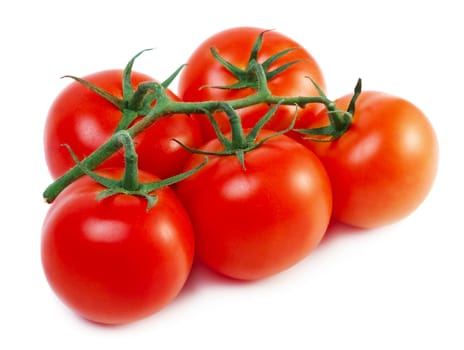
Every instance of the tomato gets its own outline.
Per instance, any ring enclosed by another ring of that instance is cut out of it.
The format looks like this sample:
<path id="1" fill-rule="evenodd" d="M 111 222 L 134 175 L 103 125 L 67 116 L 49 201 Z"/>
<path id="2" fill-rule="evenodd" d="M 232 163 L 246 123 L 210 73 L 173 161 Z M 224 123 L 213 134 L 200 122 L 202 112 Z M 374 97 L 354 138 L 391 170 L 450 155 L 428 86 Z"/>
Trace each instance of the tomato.
<path id="1" fill-rule="evenodd" d="M 251 95 L 255 90 L 248 88 L 237 89 L 231 90 L 214 88 L 210 86 L 226 86 L 237 82 L 237 78 L 219 63 L 210 53 L 210 48 L 215 47 L 223 58 L 233 64 L 244 69 L 247 65 L 253 46 L 258 36 L 266 30 L 252 27 L 236 27 L 218 33 L 212 36 L 199 45 L 189 58 L 186 66 L 179 76 L 178 93 L 181 99 L 187 101 L 230 100 L 241 98 Z M 281 51 L 291 48 L 296 49 L 276 60 L 270 67 L 269 72 L 294 60 L 300 60 L 268 81 L 269 90 L 275 95 L 296 96 L 302 95 L 307 96 L 319 95 L 317 91 L 307 76 L 311 77 L 324 91 L 325 82 L 322 72 L 315 60 L 306 49 L 292 39 L 276 31 L 268 31 L 264 33 L 262 46 L 258 54 L 257 58 L 260 63 Z M 278 131 L 285 129 L 290 125 L 295 115 L 295 106 L 281 106 L 274 117 L 266 124 L 266 128 Z M 268 111 L 269 107 L 263 103 L 238 110 L 243 126 L 250 129 Z M 215 133 L 208 119 L 203 115 L 193 115 L 200 121 L 204 135 L 204 139 L 208 140 L 215 137 Z M 229 130 L 229 125 L 225 114 L 216 115 L 221 130 L 225 132 Z M 306 109 L 312 112 L 317 105 L 311 104 Z"/>
<path id="2" fill-rule="evenodd" d="M 118 194 L 96 201 L 96 195 L 104 188 L 86 176 L 81 178 L 66 188 L 50 207 L 43 226 L 41 253 L 44 271 L 50 285 L 62 301 L 79 315 L 94 322 L 108 324 L 119 324 L 132 322 L 155 313 L 172 301 L 182 288 L 190 272 L 194 253 L 194 239 L 190 220 L 184 208 L 170 188 L 163 188 L 155 192 L 158 197 L 156 204 L 147 211 L 147 200 L 142 197 L 123 194 Z M 120 178 L 121 170 L 105 170 L 98 173 L 115 178 Z M 139 176 L 142 181 L 155 181 L 157 178 L 150 174 L 141 172 Z"/>
<path id="3" fill-rule="evenodd" d="M 300 140 L 320 158 L 328 173 L 332 184 L 334 201 L 333 218 L 349 225 L 367 228 L 377 227 L 395 222 L 411 214 L 423 201 L 431 189 L 436 175 L 438 163 L 438 141 L 431 123 L 419 108 L 405 99 L 377 91 L 363 91 L 358 99 L 351 126 L 343 136 L 333 142 L 318 142 L 303 140 L 304 136 L 299 136 Z M 316 117 L 307 118 L 306 123 L 308 128 L 328 123 L 326 110 L 322 110 Z M 352 95 L 347 95 L 335 100 L 336 105 L 342 110 L 346 110 Z"/>
<path id="4" fill-rule="evenodd" d="M 50 172 L 53 178 L 61 176 L 75 164 L 67 149 L 62 144 L 68 144 L 80 159 L 86 157 L 112 136 L 122 116 L 122 112 L 110 102 L 88 88 L 77 82 L 73 82 L 57 96 L 50 109 L 47 118 L 44 133 L 44 140 L 46 161 Z M 151 172 L 162 178 L 178 174 L 191 154 L 171 139 L 176 139 L 194 148 L 202 143 L 200 127 L 196 121 L 185 115 L 178 114 L 167 118 L 161 118 L 135 138 L 136 146 L 139 156 L 139 165 L 142 170 Z M 89 75 L 83 78 L 118 98 L 122 98 L 122 70 L 108 70 Z M 101 165 L 107 167 L 123 165 L 123 153 L 121 150 Z M 136 72 L 132 72 L 131 81 L 134 87 L 144 81 L 153 81 L 152 77 Z M 167 92 L 173 99 L 178 99 L 171 91 Z"/>
<path id="5" fill-rule="evenodd" d="M 315 155 L 300 144 L 284 135 L 272 138 L 256 148 L 245 153 L 245 170 L 235 155 L 212 155 L 206 165 L 193 175 L 177 184 L 176 191 L 187 210 L 191 218 L 195 233 L 197 257 L 213 270 L 235 279 L 252 280 L 267 277 L 289 268 L 305 257 L 318 245 L 326 230 L 330 217 L 332 200 L 329 179 L 322 165 Z M 222 151 L 222 147 L 216 138 L 199 149 L 208 152 Z M 203 160 L 203 155 L 195 154 L 187 164 L 187 169 L 192 168 Z M 272 132 L 263 129 L 259 137 L 264 138 Z"/>

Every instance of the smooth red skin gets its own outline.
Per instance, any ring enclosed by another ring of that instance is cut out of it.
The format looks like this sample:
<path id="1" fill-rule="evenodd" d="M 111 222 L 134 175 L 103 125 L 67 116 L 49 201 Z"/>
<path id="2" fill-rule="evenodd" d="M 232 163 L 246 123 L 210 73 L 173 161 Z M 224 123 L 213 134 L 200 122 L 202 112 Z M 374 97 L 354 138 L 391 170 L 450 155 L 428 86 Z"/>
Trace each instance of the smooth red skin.
<path id="1" fill-rule="evenodd" d="M 44 222 L 41 249 L 43 268 L 49 284 L 61 300 L 75 312 L 85 318 L 98 323 L 111 324 L 122 324 L 135 321 L 151 315 L 160 310 L 173 300 L 182 288 L 190 272 L 194 253 L 194 239 L 190 221 L 183 207 L 171 189 L 165 188 L 157 191 L 158 203 L 147 212 L 147 202 L 144 198 L 125 195 L 117 195 L 98 201 L 94 198 L 103 188 L 88 178 L 82 178 L 66 188 L 51 206 Z M 142 174 L 142 178 L 154 180 L 154 176 L 147 176 Z"/>
<path id="2" fill-rule="evenodd" d="M 398 221 L 412 213 L 424 200 L 431 189 L 437 172 L 439 153 L 437 137 L 432 126 L 424 113 L 411 103 L 401 98 L 377 91 L 364 91 L 357 101 L 353 123 L 347 133 L 334 142 L 318 142 L 303 140 L 299 137 L 300 141 L 317 154 L 327 170 L 332 184 L 334 200 L 333 217 L 337 220 L 350 225 L 366 228 L 378 227 Z M 307 128 L 327 123 L 327 114 L 323 109 L 316 117 L 307 119 Z M 335 101 L 341 110 L 345 110 L 352 96 L 346 95 Z"/>
<path id="3" fill-rule="evenodd" d="M 190 215 L 195 232 L 196 246 L 196 253 L 199 259 L 212 269 L 229 277 L 245 280 L 255 280 L 273 275 L 289 268 L 308 255 L 318 244 L 326 231 L 330 217 L 332 200 L 329 179 L 320 162 L 314 154 L 293 140 L 285 136 L 280 136 L 268 141 L 263 145 L 245 155 L 246 172 L 243 170 L 236 156 L 211 156 L 206 166 L 197 173 L 178 184 L 176 190 Z M 222 149 L 216 139 L 204 145 L 203 150 L 214 151 Z M 186 167 L 191 168 L 203 160 L 203 156 L 195 154 Z M 263 131 L 262 137 L 270 133 Z"/>
<path id="4" fill-rule="evenodd" d="M 215 60 L 210 51 L 210 47 L 216 47 L 220 55 L 228 61 L 242 68 L 246 67 L 253 44 L 258 36 L 264 29 L 249 27 L 236 27 L 217 33 L 201 43 L 188 59 L 187 64 L 180 74 L 178 86 L 178 96 L 185 101 L 230 100 L 241 98 L 251 95 L 255 91 L 249 88 L 237 90 L 228 90 L 206 87 L 209 86 L 223 86 L 232 84 L 236 82 L 236 78 Z M 318 96 L 318 92 L 307 76 L 311 77 L 324 91 L 326 86 L 322 72 L 317 63 L 310 53 L 294 40 L 276 31 L 269 31 L 264 34 L 263 44 L 258 56 L 258 61 L 263 62 L 271 56 L 283 50 L 296 47 L 294 51 L 281 58 L 272 65 L 271 70 L 293 60 L 304 60 L 295 64 L 268 82 L 269 89 L 274 95 L 287 96 Z M 271 120 L 266 124 L 266 128 L 273 130 L 282 130 L 288 127 L 295 116 L 296 106 L 281 106 Z M 260 104 L 238 110 L 245 128 L 252 127 L 269 110 L 269 106 L 265 104 Z M 215 137 L 214 129 L 205 115 L 194 115 L 201 124 L 205 141 Z M 218 113 L 215 116 L 220 126 L 221 130 L 225 132 L 230 130 L 226 115 Z M 306 109 L 313 112 L 317 104 L 309 104 Z M 302 113 L 300 108 L 298 114 Z"/>
<path id="5" fill-rule="evenodd" d="M 48 114 L 44 131 L 44 143 L 46 160 L 51 176 L 56 178 L 62 175 L 76 164 L 63 144 L 68 144 L 80 159 L 85 158 L 110 138 L 114 132 L 122 116 L 122 112 L 103 98 L 77 82 L 72 82 L 57 96 L 50 109 Z M 174 138 L 192 147 L 198 147 L 202 142 L 200 125 L 196 121 L 186 115 L 174 115 L 167 118 L 161 118 L 135 138 L 136 148 L 139 155 L 139 168 L 165 178 L 179 173 L 191 154 L 171 139 Z M 83 78 L 117 97 L 122 98 L 122 70 L 107 70 L 90 75 Z M 105 167 L 122 166 L 124 161 L 122 150 L 101 165 Z M 134 87 L 145 81 L 153 81 L 153 78 L 138 72 L 132 72 L 131 80 Z M 170 90 L 168 94 L 174 99 L 179 100 Z"/>

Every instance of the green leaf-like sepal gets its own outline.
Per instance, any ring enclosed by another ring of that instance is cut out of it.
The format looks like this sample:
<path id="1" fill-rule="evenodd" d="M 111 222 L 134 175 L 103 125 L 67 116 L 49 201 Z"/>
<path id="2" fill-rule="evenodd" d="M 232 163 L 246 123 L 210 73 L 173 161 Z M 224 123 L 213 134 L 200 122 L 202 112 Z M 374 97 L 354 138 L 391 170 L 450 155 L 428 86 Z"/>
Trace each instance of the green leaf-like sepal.
<path id="1" fill-rule="evenodd" d="M 92 91 L 96 93 L 112 104 L 121 111 L 124 107 L 124 101 L 121 99 L 114 96 L 108 92 L 93 84 L 81 78 L 71 75 L 66 75 L 61 78 L 70 78 L 88 88 Z"/>

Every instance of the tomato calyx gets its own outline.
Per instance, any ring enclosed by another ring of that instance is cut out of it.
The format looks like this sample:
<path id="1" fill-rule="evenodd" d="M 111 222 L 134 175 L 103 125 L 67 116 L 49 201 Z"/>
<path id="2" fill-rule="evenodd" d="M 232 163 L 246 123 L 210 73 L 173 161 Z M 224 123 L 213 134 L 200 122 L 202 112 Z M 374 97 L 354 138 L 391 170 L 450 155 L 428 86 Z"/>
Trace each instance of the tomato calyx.
<path id="1" fill-rule="evenodd" d="M 264 34 L 270 30 L 268 30 L 260 33 L 254 43 L 247 63 L 244 69 L 239 67 L 223 58 L 215 47 L 211 47 L 210 51 L 213 57 L 228 71 L 235 77 L 237 78 L 237 82 L 226 86 L 205 86 L 202 88 L 212 88 L 238 90 L 238 89 L 251 88 L 255 90 L 259 88 L 254 66 L 258 63 L 258 55 L 262 45 Z M 280 58 L 297 49 L 295 48 L 289 48 L 278 52 L 273 55 L 260 64 L 263 68 L 265 72 L 266 78 L 269 81 L 293 65 L 303 60 L 293 60 L 275 68 L 273 70 L 269 70 L 272 65 Z"/>
<path id="2" fill-rule="evenodd" d="M 102 97 L 120 110 L 122 114 L 121 119 L 114 132 L 127 129 L 135 120 L 138 116 L 145 116 L 149 113 L 158 97 L 159 93 L 154 88 L 154 82 L 150 81 L 140 83 L 135 89 L 131 82 L 131 76 L 134 63 L 139 56 L 150 49 L 145 49 L 136 54 L 126 65 L 122 73 L 122 98 L 117 97 L 97 86 L 81 78 L 71 75 L 66 75 L 62 77 L 70 78 L 83 85 Z M 182 65 L 164 81 L 160 84 L 165 90 L 170 85 L 180 72 L 185 65 Z"/>
<path id="3" fill-rule="evenodd" d="M 235 155 L 239 161 L 243 170 L 246 170 L 245 161 L 245 153 L 254 150 L 270 139 L 288 132 L 293 128 L 296 118 L 296 114 L 288 128 L 274 133 L 258 141 L 257 140 L 259 132 L 263 129 L 264 125 L 269 121 L 281 104 L 280 100 L 256 123 L 254 127 L 245 134 L 241 119 L 235 110 L 229 104 L 225 103 L 220 107 L 228 116 L 231 127 L 231 137 L 229 138 L 222 132 L 213 115 L 210 111 L 205 109 L 204 112 L 208 117 L 214 129 L 218 139 L 224 150 L 217 152 L 210 152 L 192 148 L 185 145 L 178 140 L 174 140 L 183 147 L 193 153 L 207 155 L 224 156 Z"/>
<path id="4" fill-rule="evenodd" d="M 207 160 L 190 170 L 165 179 L 151 182 L 141 183 L 138 179 L 138 156 L 135 150 L 133 139 L 127 131 L 122 130 L 115 133 L 113 137 L 123 145 L 125 153 L 125 166 L 122 178 L 117 180 L 100 175 L 85 166 L 77 157 L 69 146 L 65 145 L 68 149 L 75 162 L 82 172 L 90 177 L 99 184 L 106 188 L 97 195 L 97 201 L 118 194 L 123 194 L 144 197 L 147 201 L 147 212 L 157 203 L 157 196 L 155 192 L 162 188 L 176 183 L 185 179 L 196 172 L 206 164 Z"/>
<path id="5" fill-rule="evenodd" d="M 355 87 L 353 95 L 346 110 L 346 111 L 339 110 L 334 103 L 330 103 L 327 107 L 327 113 L 329 121 L 328 125 L 320 127 L 304 129 L 293 129 L 293 131 L 306 135 L 305 139 L 320 142 L 328 142 L 336 140 L 345 134 L 351 126 L 353 117 L 355 110 L 355 105 L 358 98 L 361 94 L 362 86 L 362 82 L 359 78 Z M 326 97 L 323 91 L 313 82 L 321 97 Z"/>

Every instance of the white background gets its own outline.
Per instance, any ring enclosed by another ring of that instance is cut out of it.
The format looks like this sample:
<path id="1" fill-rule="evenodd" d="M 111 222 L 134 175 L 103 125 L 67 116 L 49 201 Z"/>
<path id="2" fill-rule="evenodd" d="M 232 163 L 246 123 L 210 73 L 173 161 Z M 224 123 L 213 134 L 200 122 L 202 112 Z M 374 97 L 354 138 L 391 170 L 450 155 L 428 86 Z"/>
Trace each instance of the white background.
<path id="1" fill-rule="evenodd" d="M 0 349 L 46 348 L 79 349 L 216 349 L 464 349 L 463 224 L 463 108 L 464 57 L 462 52 L 464 25 L 458 1 L 296 1 L 136 1 L 2 1 L 0 8 L 0 153 L 1 168 L 0 255 Z M 67 73 L 80 76 L 108 68 L 122 68 L 133 55 L 143 49 L 155 47 L 136 62 L 135 69 L 162 80 L 186 61 L 191 52 L 203 39 L 221 30 L 240 24 L 275 29 L 297 40 L 315 56 L 325 74 L 330 97 L 334 98 L 351 91 L 358 77 L 363 77 L 364 89 L 376 89 L 405 97 L 420 107 L 429 117 L 439 136 L 441 154 L 439 172 L 434 188 L 422 206 L 408 218 L 394 225 L 366 232 L 336 226 L 315 252 L 292 269 L 274 277 L 253 283 L 232 282 L 196 265 L 184 290 L 174 302 L 153 317 L 126 326 L 114 327 L 96 326 L 77 317 L 56 298 L 43 276 L 40 260 L 41 223 L 48 207 L 43 203 L 41 193 L 50 182 L 43 155 L 42 134 L 46 115 L 53 98 L 68 82 L 59 78 Z"/>

